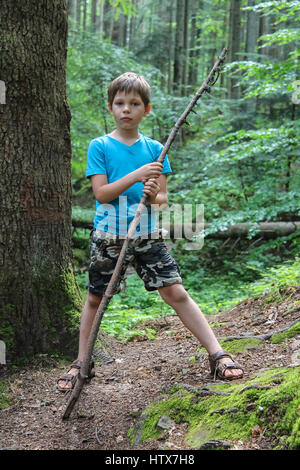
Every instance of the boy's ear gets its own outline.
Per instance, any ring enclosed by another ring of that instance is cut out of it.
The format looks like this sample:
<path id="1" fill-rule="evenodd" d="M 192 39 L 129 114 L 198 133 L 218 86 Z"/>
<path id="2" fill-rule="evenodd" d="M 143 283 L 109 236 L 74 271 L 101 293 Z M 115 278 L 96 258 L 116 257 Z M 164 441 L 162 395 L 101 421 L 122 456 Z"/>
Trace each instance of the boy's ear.
<path id="1" fill-rule="evenodd" d="M 145 113 L 146 115 L 149 114 L 149 113 L 151 109 L 151 104 L 149 103 L 145 109 Z"/>
<path id="2" fill-rule="evenodd" d="M 110 103 L 107 104 L 107 105 L 110 112 L 111 114 L 112 110 L 112 107 Z"/>

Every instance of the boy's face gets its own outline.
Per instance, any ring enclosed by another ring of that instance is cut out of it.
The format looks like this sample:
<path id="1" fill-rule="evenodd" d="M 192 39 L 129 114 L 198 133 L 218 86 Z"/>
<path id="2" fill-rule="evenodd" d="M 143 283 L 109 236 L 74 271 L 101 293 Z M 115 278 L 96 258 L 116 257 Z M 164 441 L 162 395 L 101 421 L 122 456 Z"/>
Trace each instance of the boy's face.
<path id="1" fill-rule="evenodd" d="M 147 115 L 150 111 L 150 104 L 145 109 L 145 104 L 138 93 L 134 92 L 125 93 L 124 91 L 118 91 L 113 101 L 112 106 L 108 104 L 109 109 L 111 113 L 114 117 L 118 128 L 127 129 L 133 129 L 138 127 L 143 117 Z"/>

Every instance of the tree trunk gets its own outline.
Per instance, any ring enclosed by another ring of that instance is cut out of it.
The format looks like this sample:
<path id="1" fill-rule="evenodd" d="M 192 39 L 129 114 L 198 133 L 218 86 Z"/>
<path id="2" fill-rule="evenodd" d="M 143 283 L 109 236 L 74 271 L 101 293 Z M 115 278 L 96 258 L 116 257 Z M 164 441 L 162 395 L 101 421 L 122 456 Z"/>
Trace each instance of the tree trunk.
<path id="1" fill-rule="evenodd" d="M 177 0 L 176 15 L 176 25 L 175 46 L 174 69 L 174 89 L 181 95 L 181 89 L 183 81 L 183 74 L 184 52 L 184 16 L 185 0 Z"/>
<path id="2" fill-rule="evenodd" d="M 71 29 L 76 21 L 75 18 L 76 4 L 76 0 L 67 0 L 68 19 L 69 25 L 69 29 Z"/>
<path id="3" fill-rule="evenodd" d="M 38 353 L 74 353 L 75 349 L 81 300 L 73 271 L 71 241 L 71 171 L 70 112 L 66 97 L 67 9 L 65 0 L 8 0 L 0 3 L 0 45 L 2 52 L 0 59 L 1 80 L 5 81 L 7 92 L 5 105 L 0 105 L 1 180 L 0 277 L 0 337 L 6 344 L 9 357 L 28 357 Z"/>
<path id="4" fill-rule="evenodd" d="M 77 0 L 76 9 L 76 22 L 78 30 L 80 30 L 81 24 L 81 0 Z"/>
<path id="5" fill-rule="evenodd" d="M 253 11 L 249 10 L 247 14 L 246 39 L 246 46 L 245 50 L 246 54 L 246 60 L 254 60 L 253 56 L 257 44 L 259 23 L 259 18 L 257 14 Z M 256 109 L 256 97 L 252 97 L 246 101 L 245 105 L 248 123 L 254 120 Z M 248 6 L 250 7 L 255 6 L 257 0 L 248 0 Z"/>
<path id="6" fill-rule="evenodd" d="M 172 94 L 173 82 L 172 66 L 174 55 L 174 42 L 173 37 L 174 39 L 173 30 L 173 16 L 174 4 L 170 4 L 169 7 L 169 25 L 168 29 L 169 33 L 168 44 L 168 59 L 167 57 L 168 63 L 168 86 L 167 90 L 168 94 Z"/>
<path id="7" fill-rule="evenodd" d="M 99 18 L 98 29 L 100 37 L 102 38 L 104 29 L 104 0 L 99 0 L 98 3 L 99 3 L 99 7 L 100 13 Z"/>
<path id="8" fill-rule="evenodd" d="M 184 96 L 188 94 L 186 89 L 187 81 L 187 76 L 189 57 L 189 4 L 189 0 L 185 0 L 184 5 L 184 28 L 183 49 L 183 62 L 182 69 L 183 67 L 182 76 L 182 88 L 181 92 L 182 96 Z"/>
<path id="9" fill-rule="evenodd" d="M 97 10 L 97 0 L 92 0 L 91 9 L 91 30 L 94 34 L 96 32 L 96 28 Z"/>
<path id="10" fill-rule="evenodd" d="M 241 60 L 237 53 L 241 51 L 241 0 L 231 0 L 230 8 L 230 12 L 229 49 L 229 62 Z M 237 85 L 238 79 L 233 77 L 228 80 L 228 97 L 231 99 L 239 99 L 240 95 L 240 89 Z"/>

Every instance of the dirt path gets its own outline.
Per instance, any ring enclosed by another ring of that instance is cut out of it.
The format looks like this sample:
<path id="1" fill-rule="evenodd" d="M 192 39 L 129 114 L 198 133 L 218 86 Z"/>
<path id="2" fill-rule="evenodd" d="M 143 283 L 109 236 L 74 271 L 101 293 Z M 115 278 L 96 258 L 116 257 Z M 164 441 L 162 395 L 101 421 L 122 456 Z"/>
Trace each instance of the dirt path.
<path id="1" fill-rule="evenodd" d="M 2 371 L 9 384 L 12 401 L 11 405 L 0 412 L 0 449 L 19 449 L 42 450 L 52 449 L 109 450 L 133 449 L 127 435 L 128 431 L 137 421 L 144 408 L 174 384 L 179 383 L 197 385 L 213 382 L 209 372 L 206 356 L 198 351 L 198 344 L 194 337 L 184 328 L 177 316 L 170 316 L 152 321 L 147 324 L 157 331 L 155 340 L 132 341 L 126 344 L 105 336 L 106 351 L 112 362 L 96 363 L 96 376 L 89 385 L 85 386 L 80 398 L 69 420 L 63 422 L 61 419 L 68 397 L 55 389 L 56 379 L 67 369 L 54 362 L 40 360 L 35 366 L 21 370 L 13 374 L 8 371 Z M 266 302 L 266 297 L 243 302 L 232 310 L 209 318 L 217 337 L 240 336 L 247 334 L 258 335 L 281 329 L 295 321 L 300 315 L 300 289 L 291 289 L 290 294 L 286 291 L 281 302 Z M 293 364 L 299 364 L 300 336 L 287 339 L 277 344 L 272 344 L 270 340 L 263 341 L 263 348 L 248 350 L 235 356 L 247 372 L 244 379 L 252 372 L 261 369 Z M 156 441 L 148 441 L 136 444 L 135 449 L 187 449 L 184 439 L 187 424 L 181 423 Z M 252 438 L 249 442 L 241 447 L 248 449 L 268 449 L 272 445 L 265 439 Z"/>

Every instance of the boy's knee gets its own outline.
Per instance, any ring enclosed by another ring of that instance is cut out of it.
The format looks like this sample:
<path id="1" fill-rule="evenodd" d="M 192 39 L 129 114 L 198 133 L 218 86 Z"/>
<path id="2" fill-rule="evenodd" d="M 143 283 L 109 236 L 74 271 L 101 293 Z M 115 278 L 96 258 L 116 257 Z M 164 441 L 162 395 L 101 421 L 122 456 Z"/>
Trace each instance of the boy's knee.
<path id="1" fill-rule="evenodd" d="M 87 300 L 89 307 L 94 309 L 98 307 L 101 301 L 102 297 L 95 296 L 95 295 L 90 292 L 88 292 Z"/>
<path id="2" fill-rule="evenodd" d="M 167 303 L 172 306 L 173 305 L 187 301 L 189 295 L 181 284 L 174 284 L 170 286 L 166 286 L 158 289 L 161 296 L 165 301 Z"/>

